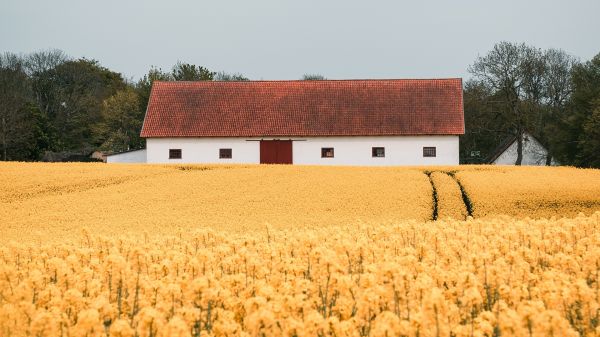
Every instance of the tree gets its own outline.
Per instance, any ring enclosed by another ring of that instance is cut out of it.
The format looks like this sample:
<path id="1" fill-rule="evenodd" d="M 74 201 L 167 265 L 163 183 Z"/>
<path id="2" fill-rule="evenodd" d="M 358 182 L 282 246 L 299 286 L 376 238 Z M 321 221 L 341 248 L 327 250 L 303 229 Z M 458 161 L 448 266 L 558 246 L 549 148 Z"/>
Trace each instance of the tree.
<path id="1" fill-rule="evenodd" d="M 544 79 L 544 93 L 545 99 L 544 103 L 546 107 L 540 117 L 536 130 L 538 138 L 547 146 L 549 153 L 546 162 L 547 166 L 551 163 L 552 157 L 556 157 L 560 162 L 567 163 L 571 162 L 564 156 L 566 147 L 564 141 L 564 133 L 566 129 L 562 124 L 562 120 L 569 112 L 568 105 L 572 90 L 571 74 L 573 69 L 578 63 L 577 59 L 561 50 L 554 49 L 550 49 L 545 52 L 546 69 Z"/>
<path id="2" fill-rule="evenodd" d="M 234 73 L 230 74 L 223 71 L 220 71 L 215 74 L 214 80 L 219 81 L 249 81 L 249 79 L 240 73 Z"/>
<path id="3" fill-rule="evenodd" d="M 37 137 L 39 137 L 38 113 L 32 101 L 31 88 L 25 71 L 23 59 L 15 54 L 6 53 L 0 56 L 0 155 L 2 160 L 32 160 L 37 159 L 38 154 L 37 147 Z"/>
<path id="4" fill-rule="evenodd" d="M 599 127 L 598 110 L 600 107 L 600 54 L 597 54 L 592 60 L 574 67 L 572 75 L 572 79 L 573 91 L 570 104 L 570 114 L 563 118 L 562 124 L 568 131 L 566 134 L 567 138 L 563 140 L 570 144 L 568 156 L 577 166 L 594 167 L 600 167 L 599 162 L 600 153 L 598 145 L 598 129 L 593 129 Z"/>
<path id="5" fill-rule="evenodd" d="M 474 164 L 479 164 L 484 163 L 486 158 L 492 155 L 492 151 L 502 142 L 506 139 L 508 133 L 503 130 L 507 127 L 501 117 L 499 112 L 495 107 L 493 103 L 497 100 L 487 87 L 475 81 L 467 81 L 464 86 L 463 94 L 465 126 L 466 133 L 460 136 L 460 155 L 461 163 Z"/>
<path id="6" fill-rule="evenodd" d="M 70 60 L 70 57 L 68 56 L 62 51 L 58 49 L 50 49 L 48 50 L 43 50 L 34 52 L 28 55 L 25 59 L 25 68 L 29 76 L 34 76 L 38 74 L 41 74 L 50 70 L 65 62 Z"/>
<path id="7" fill-rule="evenodd" d="M 49 124 L 49 133 L 51 137 L 51 151 L 69 151 L 88 152 L 100 144 L 98 140 L 94 138 L 93 126 L 101 121 L 101 110 L 103 101 L 125 87 L 125 83 L 120 74 L 111 71 L 101 66 L 94 60 L 81 59 L 72 61 L 66 61 L 39 75 L 41 82 L 46 83 L 41 104 L 46 112 Z"/>
<path id="8" fill-rule="evenodd" d="M 185 63 L 178 61 L 172 70 L 172 76 L 175 81 L 198 81 L 213 80 L 216 73 L 210 71 L 206 68 L 203 67 Z"/>
<path id="9" fill-rule="evenodd" d="M 479 57 L 469 69 L 478 83 L 486 87 L 492 92 L 497 94 L 498 100 L 496 105 L 499 110 L 499 114 L 510 127 L 504 131 L 516 137 L 517 141 L 517 156 L 516 165 L 520 165 L 522 160 L 523 138 L 524 133 L 529 127 L 532 119 L 522 104 L 524 100 L 535 96 L 535 79 L 527 77 L 525 73 L 535 74 L 536 60 L 529 59 L 540 54 L 523 44 L 514 44 L 507 42 L 502 42 L 495 45 L 491 51 L 485 56 Z"/>
<path id="10" fill-rule="evenodd" d="M 100 124 L 99 131 L 104 140 L 100 148 L 113 152 L 118 152 L 141 148 L 143 147 L 143 139 L 140 138 L 140 133 L 143 120 L 144 114 L 140 109 L 139 99 L 136 91 L 132 88 L 128 87 L 118 92 L 104 101 L 102 111 L 103 122 Z"/>
<path id="11" fill-rule="evenodd" d="M 522 44 L 515 44 L 507 42 L 502 42 L 495 45 L 487 55 L 478 58 L 469 69 L 478 85 L 486 88 L 489 93 L 487 104 L 495 106 L 491 114 L 498 123 L 489 131 L 496 132 L 504 132 L 517 139 L 517 155 L 516 166 L 521 164 L 523 153 L 523 136 L 526 131 L 530 132 L 548 146 L 550 151 L 546 162 L 551 163 L 552 155 L 561 151 L 553 140 L 553 135 L 549 127 L 555 120 L 559 114 L 565 110 L 565 106 L 571 91 L 569 83 L 570 71 L 577 61 L 573 57 L 560 50 L 553 49 L 543 50 Z"/>
<path id="12" fill-rule="evenodd" d="M 302 80 L 326 80 L 326 79 L 323 75 L 317 74 L 312 74 L 308 73 L 303 75 Z"/>
<path id="13" fill-rule="evenodd" d="M 600 168 L 600 98 L 595 101 L 593 110 L 590 116 L 585 121 L 583 125 L 583 132 L 580 138 L 580 144 L 581 152 L 579 156 L 579 163 L 584 166 Z"/>

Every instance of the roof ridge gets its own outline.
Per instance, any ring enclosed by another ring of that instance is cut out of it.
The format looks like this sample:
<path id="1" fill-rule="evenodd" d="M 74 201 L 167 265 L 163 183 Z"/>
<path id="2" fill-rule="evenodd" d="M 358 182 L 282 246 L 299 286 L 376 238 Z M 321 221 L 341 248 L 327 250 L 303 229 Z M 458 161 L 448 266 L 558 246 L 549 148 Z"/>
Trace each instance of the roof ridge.
<path id="1" fill-rule="evenodd" d="M 295 79 L 283 80 L 246 80 L 228 81 L 210 80 L 188 81 L 173 81 L 157 80 L 152 83 L 251 83 L 264 82 L 268 83 L 283 82 L 307 82 L 311 83 L 316 82 L 372 82 L 395 81 L 443 81 L 458 80 L 462 81 L 462 77 L 449 77 L 447 78 L 394 78 L 372 79 L 366 78 L 360 79 L 334 79 L 312 80 Z"/>

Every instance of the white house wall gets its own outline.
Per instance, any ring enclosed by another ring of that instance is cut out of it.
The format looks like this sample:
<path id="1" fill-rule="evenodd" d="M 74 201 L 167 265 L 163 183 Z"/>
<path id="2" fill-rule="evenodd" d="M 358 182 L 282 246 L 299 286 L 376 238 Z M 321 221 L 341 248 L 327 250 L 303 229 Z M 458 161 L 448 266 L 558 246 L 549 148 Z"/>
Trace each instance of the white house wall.
<path id="1" fill-rule="evenodd" d="M 286 140 L 293 139 L 292 151 L 294 164 L 319 165 L 350 165 L 365 166 L 400 165 L 459 165 L 459 136 L 400 136 L 356 137 L 281 137 L 276 139 Z M 201 138 L 147 138 L 147 163 L 260 163 L 260 138 L 239 138 L 235 137 L 221 138 L 205 137 Z M 219 148 L 232 148 L 232 159 L 219 159 Z M 334 158 L 321 158 L 321 151 L 322 147 L 334 147 Z M 385 157 L 372 157 L 372 147 L 385 147 Z M 423 147 L 436 147 L 436 157 L 423 157 Z M 182 149 L 182 159 L 169 159 L 169 149 Z M 263 138 L 268 141 L 274 138 Z"/>
<path id="2" fill-rule="evenodd" d="M 147 155 L 147 150 L 143 149 L 139 150 L 131 151 L 109 155 L 105 158 L 107 163 L 147 163 L 146 153 Z"/>
<path id="3" fill-rule="evenodd" d="M 357 165 L 364 166 L 399 165 L 459 165 L 459 149 L 458 136 L 398 136 L 394 137 L 321 137 L 309 138 L 305 141 L 293 142 L 293 164 L 322 165 Z M 334 158 L 321 158 L 321 147 L 334 147 Z M 372 147 L 385 147 L 385 157 L 372 157 Z M 423 147 L 436 147 L 436 157 L 423 157 Z"/>
<path id="4" fill-rule="evenodd" d="M 146 146 L 148 153 L 147 159 L 148 163 L 258 163 L 260 157 L 259 146 L 259 142 L 245 141 L 249 138 L 237 138 L 233 137 L 219 138 L 210 137 L 196 138 L 190 138 L 183 137 L 179 138 L 146 138 Z M 219 149 L 228 148 L 232 149 L 232 159 L 219 159 Z M 182 149 L 182 159 L 169 159 L 169 149 Z"/>

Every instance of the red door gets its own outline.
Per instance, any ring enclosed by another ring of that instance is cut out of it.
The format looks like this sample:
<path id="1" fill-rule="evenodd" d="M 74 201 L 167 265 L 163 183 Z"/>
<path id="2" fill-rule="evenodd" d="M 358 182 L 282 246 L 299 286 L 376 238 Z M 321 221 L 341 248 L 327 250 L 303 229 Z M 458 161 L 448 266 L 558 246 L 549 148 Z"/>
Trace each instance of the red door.
<path id="1" fill-rule="evenodd" d="M 260 141 L 260 164 L 292 164 L 292 140 L 270 140 L 264 141 Z"/>

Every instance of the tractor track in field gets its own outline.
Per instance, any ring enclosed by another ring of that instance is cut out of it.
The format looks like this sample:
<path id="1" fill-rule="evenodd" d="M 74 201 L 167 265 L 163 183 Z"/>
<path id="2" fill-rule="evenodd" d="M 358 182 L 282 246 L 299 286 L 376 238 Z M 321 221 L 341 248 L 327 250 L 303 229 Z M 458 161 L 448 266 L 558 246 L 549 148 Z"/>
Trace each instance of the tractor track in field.
<path id="1" fill-rule="evenodd" d="M 471 200 L 464 187 L 460 181 L 456 176 L 454 171 L 429 171 L 427 170 L 422 172 L 428 177 L 432 190 L 432 210 L 431 221 L 437 221 L 440 213 L 440 197 L 438 194 L 438 190 L 432 177 L 432 172 L 438 172 L 446 174 L 456 183 L 459 189 L 461 194 L 461 198 L 464 204 L 467 213 L 465 219 L 473 216 L 473 204 Z"/>
<path id="2" fill-rule="evenodd" d="M 467 216 L 473 216 L 473 204 L 464 187 L 460 181 L 456 176 L 454 171 L 450 171 L 452 172 L 445 172 L 451 177 L 452 177 L 457 184 L 461 192 L 462 198 L 466 208 L 467 212 Z"/>
<path id="3" fill-rule="evenodd" d="M 425 173 L 427 175 L 432 188 L 432 213 L 431 220 L 433 221 L 437 221 L 438 215 L 438 199 L 437 190 L 435 185 L 431 176 L 432 171 L 424 171 L 424 175 Z"/>

